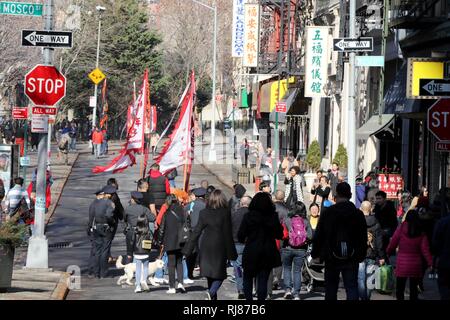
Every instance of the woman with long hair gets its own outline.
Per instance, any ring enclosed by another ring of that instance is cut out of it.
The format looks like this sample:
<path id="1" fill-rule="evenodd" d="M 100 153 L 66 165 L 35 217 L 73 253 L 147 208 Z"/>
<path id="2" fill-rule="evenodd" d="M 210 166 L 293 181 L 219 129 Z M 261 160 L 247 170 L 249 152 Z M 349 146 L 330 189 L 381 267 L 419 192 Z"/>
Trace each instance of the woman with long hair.
<path id="1" fill-rule="evenodd" d="M 215 189 L 209 196 L 207 201 L 206 208 L 199 212 L 199 219 L 186 245 L 183 249 L 183 254 L 188 257 L 198 245 L 200 236 L 203 236 L 199 246 L 200 257 L 199 255 L 200 275 L 207 278 L 208 286 L 207 294 L 209 300 L 217 300 L 217 293 L 223 282 L 227 277 L 226 266 L 227 268 L 227 260 L 233 261 L 237 259 L 237 254 L 232 235 L 231 220 L 231 216 L 224 193 L 220 189 Z"/>
<path id="2" fill-rule="evenodd" d="M 300 169 L 298 166 L 294 166 L 289 170 L 290 176 L 287 180 L 285 195 L 285 202 L 289 209 L 293 208 L 297 202 L 304 202 L 303 190 L 302 185 L 302 178 L 300 175 Z"/>
<path id="3" fill-rule="evenodd" d="M 419 215 L 416 210 L 409 210 L 406 215 L 405 221 L 397 228 L 390 242 L 386 251 L 388 256 L 393 255 L 398 246 L 396 269 L 395 272 L 397 279 L 397 287 L 396 292 L 397 300 L 404 300 L 404 293 L 407 279 L 409 279 L 410 289 L 410 300 L 418 300 L 418 286 L 420 279 L 423 275 L 422 264 L 424 259 L 428 267 L 432 267 L 432 257 L 430 252 L 428 239 L 422 229 Z"/>
<path id="4" fill-rule="evenodd" d="M 257 292 L 258 300 L 265 300 L 267 296 L 268 285 L 268 279 L 272 269 L 281 266 L 281 260 L 280 253 L 276 244 L 276 239 L 282 240 L 283 234 L 283 228 L 280 223 L 275 207 L 270 195 L 265 192 L 259 192 L 253 198 L 249 206 L 249 211 L 244 217 L 238 232 L 238 239 L 240 243 L 245 243 L 245 248 L 243 252 L 242 263 L 244 271 L 243 279 L 244 293 L 247 300 L 252 300 L 253 283 L 253 279 L 257 278 Z"/>

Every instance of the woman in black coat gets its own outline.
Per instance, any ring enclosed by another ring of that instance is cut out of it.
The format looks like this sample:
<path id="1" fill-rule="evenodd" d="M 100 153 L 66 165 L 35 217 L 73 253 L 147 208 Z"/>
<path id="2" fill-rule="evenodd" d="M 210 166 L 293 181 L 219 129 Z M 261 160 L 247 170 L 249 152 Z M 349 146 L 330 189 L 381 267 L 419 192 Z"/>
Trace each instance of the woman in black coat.
<path id="1" fill-rule="evenodd" d="M 176 271 L 178 284 L 177 288 L 181 290 L 183 293 L 186 291 L 183 285 L 183 273 L 182 258 L 183 258 L 181 250 L 184 244 L 180 242 L 179 236 L 179 232 L 182 228 L 187 217 L 182 206 L 179 203 L 175 195 L 172 194 L 167 197 L 166 203 L 169 205 L 167 211 L 164 215 L 160 226 L 158 229 L 158 238 L 162 243 L 167 254 L 168 258 L 169 288 L 167 293 L 172 294 L 176 293 L 175 282 L 175 267 Z"/>
<path id="2" fill-rule="evenodd" d="M 227 277 L 226 266 L 227 268 L 227 260 L 233 261 L 237 259 L 237 254 L 232 236 L 231 221 L 231 217 L 226 198 L 221 190 L 214 190 L 208 198 L 206 208 L 200 211 L 199 220 L 189 240 L 183 250 L 184 256 L 189 256 L 197 245 L 200 235 L 202 235 L 202 239 L 199 252 L 200 272 L 201 276 L 206 277 L 208 281 L 208 298 L 212 300 L 217 300 L 217 293 L 222 283 Z"/>
<path id="3" fill-rule="evenodd" d="M 253 283 L 253 279 L 257 278 L 257 292 L 258 300 L 265 300 L 267 295 L 267 287 L 269 274 L 273 268 L 281 266 L 281 257 L 276 245 L 276 239 L 282 239 L 283 235 L 283 228 L 280 223 L 278 217 L 275 207 L 269 194 L 262 192 L 258 192 L 254 197 L 249 207 L 249 211 L 244 217 L 238 232 L 238 241 L 245 244 L 245 248 L 243 252 L 242 265 L 244 270 L 243 281 L 246 300 L 252 300 Z"/>

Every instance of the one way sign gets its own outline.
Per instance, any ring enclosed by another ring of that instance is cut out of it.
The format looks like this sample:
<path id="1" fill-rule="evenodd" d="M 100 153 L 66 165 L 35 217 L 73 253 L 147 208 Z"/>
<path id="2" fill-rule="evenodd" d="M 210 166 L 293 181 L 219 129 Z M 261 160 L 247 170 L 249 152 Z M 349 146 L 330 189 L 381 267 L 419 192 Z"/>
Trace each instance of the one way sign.
<path id="1" fill-rule="evenodd" d="M 357 51 L 373 51 L 373 38 L 369 37 L 362 37 L 360 38 L 354 38 L 356 39 L 348 38 L 343 38 L 333 39 L 333 50 L 336 51 L 346 52 Z"/>
<path id="2" fill-rule="evenodd" d="M 27 30 L 22 30 L 22 46 L 30 46 L 51 47 L 55 47 L 72 48 L 72 32 L 58 31 L 49 31 Z"/>
<path id="3" fill-rule="evenodd" d="M 420 88 L 419 92 L 420 96 L 446 97 L 450 97 L 450 79 L 420 79 Z"/>

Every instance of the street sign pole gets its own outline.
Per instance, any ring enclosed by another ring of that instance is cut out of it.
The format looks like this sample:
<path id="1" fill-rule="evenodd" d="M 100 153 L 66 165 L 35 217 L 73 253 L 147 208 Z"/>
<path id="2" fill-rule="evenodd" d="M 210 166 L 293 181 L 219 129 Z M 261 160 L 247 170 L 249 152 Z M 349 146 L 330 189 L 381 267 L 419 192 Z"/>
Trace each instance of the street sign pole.
<path id="1" fill-rule="evenodd" d="M 355 52 L 349 52 L 349 74 L 348 78 L 349 82 L 348 100 L 348 114 L 347 118 L 348 132 L 348 143 L 347 141 L 348 149 L 348 182 L 351 188 L 352 194 L 351 200 L 355 203 L 355 196 L 356 192 L 355 188 L 356 154 L 356 149 L 355 145 L 356 139 L 355 120 L 356 116 L 355 109 L 355 61 Z M 355 27 L 356 23 L 356 0 L 350 0 L 349 15 L 349 29 L 350 33 L 349 38 L 356 38 L 356 31 Z"/>
<path id="2" fill-rule="evenodd" d="M 47 133 L 41 133 L 39 136 L 37 174 L 35 212 L 34 229 L 29 242 L 26 265 L 26 268 L 33 268 L 48 269 L 48 241 L 45 235 L 46 187 L 46 174 L 48 157 L 47 150 Z M 45 0 L 44 13 L 44 26 L 45 30 L 52 30 L 53 26 L 53 14 L 54 4 L 53 0 Z M 43 61 L 45 65 L 52 65 L 52 53 L 53 49 L 46 46 L 43 50 Z"/>
<path id="3" fill-rule="evenodd" d="M 96 125 L 96 121 L 97 105 L 98 85 L 98 83 L 95 83 L 94 93 L 95 101 L 95 105 L 93 108 L 92 123 L 92 127 L 93 129 Z M 96 61 L 96 68 L 100 67 L 99 66 L 99 51 L 100 45 L 101 25 L 101 14 L 99 15 L 98 34 L 97 44 Z"/>

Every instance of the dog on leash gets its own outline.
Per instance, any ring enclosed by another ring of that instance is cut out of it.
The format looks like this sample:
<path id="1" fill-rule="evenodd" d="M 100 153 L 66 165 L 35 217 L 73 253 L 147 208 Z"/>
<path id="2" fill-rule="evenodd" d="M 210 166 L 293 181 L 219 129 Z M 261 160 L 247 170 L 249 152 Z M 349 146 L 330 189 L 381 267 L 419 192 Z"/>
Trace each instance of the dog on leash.
<path id="1" fill-rule="evenodd" d="M 134 285 L 131 281 L 133 278 L 136 271 L 136 264 L 134 263 L 129 263 L 125 265 L 122 264 L 123 257 L 119 256 L 116 262 L 116 268 L 119 269 L 124 269 L 125 274 L 118 279 L 117 284 L 120 285 L 124 282 L 128 284 L 129 285 Z M 149 277 L 155 274 L 156 271 L 160 269 L 164 268 L 164 263 L 162 260 L 158 259 L 153 262 L 148 263 L 148 275 Z M 155 287 L 155 285 L 152 281 L 152 285 L 154 285 Z M 156 284 L 157 286 L 160 284 Z"/>

